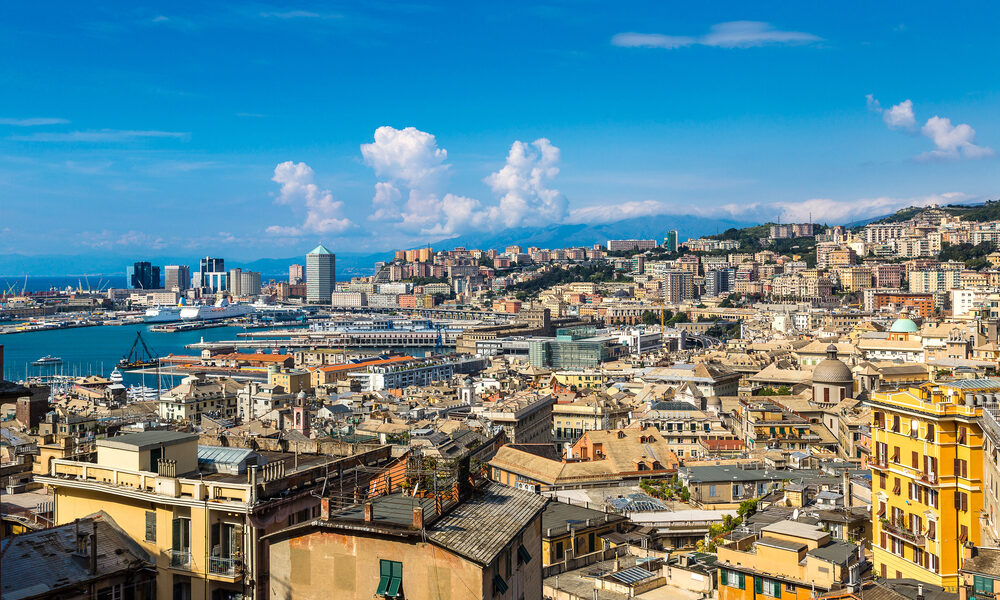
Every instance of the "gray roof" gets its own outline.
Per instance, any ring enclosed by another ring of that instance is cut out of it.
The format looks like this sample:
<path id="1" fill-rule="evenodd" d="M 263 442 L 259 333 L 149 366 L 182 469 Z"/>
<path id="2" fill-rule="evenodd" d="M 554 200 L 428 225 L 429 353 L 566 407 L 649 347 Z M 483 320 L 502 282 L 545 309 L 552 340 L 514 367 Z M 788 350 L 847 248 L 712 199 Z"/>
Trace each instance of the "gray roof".
<path id="1" fill-rule="evenodd" d="M 82 533 L 93 533 L 93 523 L 97 523 L 97 574 L 92 576 L 88 570 L 90 560 L 76 556 L 76 527 L 74 523 L 6 538 L 0 547 L 2 558 L 2 599 L 15 600 L 42 595 L 59 595 L 59 591 L 95 579 L 102 579 L 118 573 L 124 573 L 136 566 L 154 568 L 153 559 L 136 543 L 105 513 L 101 512 L 80 520 L 79 527 Z"/>
<path id="2" fill-rule="evenodd" d="M 800 542 L 776 538 L 765 536 L 756 541 L 756 545 L 760 545 L 793 551 L 799 551 L 807 546 L 804 542 Z"/>
<path id="3" fill-rule="evenodd" d="M 251 450 L 242 448 L 238 448 L 219 446 L 198 446 L 198 463 L 205 463 L 239 464 L 244 461 L 250 456 L 255 453 Z"/>
<path id="4" fill-rule="evenodd" d="M 603 523 L 606 517 L 610 520 L 622 520 L 621 516 L 601 511 L 557 501 L 551 501 L 545 509 L 542 515 L 542 532 L 544 536 L 549 528 L 558 528 L 564 530 L 567 525 L 576 523 L 585 524 L 587 520 L 592 519 L 598 520 Z"/>
<path id="5" fill-rule="evenodd" d="M 693 466 L 680 469 L 681 473 L 692 483 L 710 483 L 718 482 L 776 480 L 789 479 L 793 476 L 800 476 L 805 470 L 797 470 L 793 473 L 788 471 L 781 471 L 770 469 L 747 469 L 734 465 L 722 465 L 718 466 L 710 465 L 708 466 Z"/>
<path id="6" fill-rule="evenodd" d="M 965 560 L 963 564 L 962 570 L 968 572 L 977 573 L 990 576 L 996 578 L 1000 578 L 1000 549 L 980 547 L 976 549 L 976 556 L 970 559 Z"/>
<path id="7" fill-rule="evenodd" d="M 97 446 L 131 450 L 139 450 L 191 441 L 199 439 L 196 434 L 163 430 L 157 430 L 128 434 L 97 441 Z"/>
<path id="8" fill-rule="evenodd" d="M 810 550 L 806 554 L 841 566 L 849 564 L 852 557 L 857 555 L 858 547 L 852 543 L 841 541 L 834 541 L 824 546 Z"/>
<path id="9" fill-rule="evenodd" d="M 530 493 L 491 482 L 485 489 L 485 493 L 463 503 L 434 523 L 427 531 L 427 539 L 481 565 L 488 565 L 507 544 L 542 511 L 549 499 Z"/>

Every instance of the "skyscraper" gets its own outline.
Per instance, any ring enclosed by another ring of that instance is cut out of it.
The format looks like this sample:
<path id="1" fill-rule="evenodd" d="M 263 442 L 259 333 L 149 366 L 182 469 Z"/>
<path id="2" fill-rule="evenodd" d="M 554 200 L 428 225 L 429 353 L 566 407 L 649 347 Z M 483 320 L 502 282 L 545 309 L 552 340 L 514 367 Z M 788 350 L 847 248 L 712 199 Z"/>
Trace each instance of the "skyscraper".
<path id="1" fill-rule="evenodd" d="M 215 292 L 227 289 L 227 274 L 225 267 L 224 259 L 220 258 L 205 257 L 200 260 L 200 269 L 196 277 L 202 287 L 206 287 Z"/>
<path id="2" fill-rule="evenodd" d="M 669 230 L 664 240 L 664 247 L 667 251 L 672 252 L 676 252 L 678 249 L 678 232 L 675 230 Z"/>
<path id="3" fill-rule="evenodd" d="M 157 266 L 152 266 L 150 262 L 146 261 L 135 262 L 131 268 L 127 270 L 128 284 L 131 288 L 138 289 L 160 289 L 160 268 Z"/>
<path id="4" fill-rule="evenodd" d="M 168 265 L 164 267 L 164 276 L 165 280 L 164 287 L 168 290 L 177 289 L 180 293 L 186 290 L 190 287 L 191 281 L 190 270 L 187 265 Z"/>
<path id="5" fill-rule="evenodd" d="M 306 300 L 310 303 L 330 304 L 335 281 L 335 255 L 321 244 L 306 255 Z"/>
<path id="6" fill-rule="evenodd" d="M 299 284 L 305 282 L 305 267 L 300 264 L 293 264 L 289 266 L 289 276 L 288 283 L 293 284 Z"/>

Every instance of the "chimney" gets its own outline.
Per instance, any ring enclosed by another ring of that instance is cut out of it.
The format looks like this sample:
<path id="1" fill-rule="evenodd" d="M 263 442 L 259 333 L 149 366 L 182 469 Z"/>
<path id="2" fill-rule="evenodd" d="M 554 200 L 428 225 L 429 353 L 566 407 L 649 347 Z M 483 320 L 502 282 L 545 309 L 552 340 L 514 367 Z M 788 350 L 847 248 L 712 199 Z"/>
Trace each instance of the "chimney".
<path id="1" fill-rule="evenodd" d="M 423 529 L 424 525 L 424 511 L 422 506 L 415 506 L 413 509 L 413 529 Z"/>
<path id="2" fill-rule="evenodd" d="M 977 557 L 977 547 L 970 542 L 965 544 L 963 548 L 963 556 L 964 560 L 968 560 Z"/>
<path id="3" fill-rule="evenodd" d="M 365 522 L 372 522 L 373 518 L 373 504 L 367 501 L 364 505 L 364 518 Z"/>
<path id="4" fill-rule="evenodd" d="M 917 600 L 924 600 L 924 596 L 923 587 L 922 583 L 918 583 L 917 588 L 917 597 L 916 595 Z"/>
<path id="5" fill-rule="evenodd" d="M 325 497 L 321 499 L 321 512 L 320 517 L 324 520 L 329 520 L 330 516 L 330 498 Z"/>
<path id="6" fill-rule="evenodd" d="M 90 550 L 89 563 L 90 567 L 89 571 L 91 575 L 97 575 L 97 524 L 96 520 L 92 520 L 92 532 L 90 536 Z"/>

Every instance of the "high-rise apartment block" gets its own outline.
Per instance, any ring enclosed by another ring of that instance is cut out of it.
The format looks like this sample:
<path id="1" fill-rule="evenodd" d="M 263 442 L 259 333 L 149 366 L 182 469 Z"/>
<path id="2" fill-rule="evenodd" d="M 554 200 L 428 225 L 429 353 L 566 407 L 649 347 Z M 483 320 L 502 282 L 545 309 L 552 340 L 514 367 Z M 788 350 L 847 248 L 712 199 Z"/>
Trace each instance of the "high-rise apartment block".
<path id="1" fill-rule="evenodd" d="M 288 283 L 293 284 L 305 283 L 305 267 L 300 264 L 294 264 L 289 266 L 289 276 Z"/>
<path id="2" fill-rule="evenodd" d="M 607 240 L 607 251 L 613 251 L 647 250 L 657 247 L 656 240 L 647 240 L 630 239 L 626 240 Z"/>
<path id="3" fill-rule="evenodd" d="M 168 290 L 175 289 L 180 292 L 187 290 L 191 284 L 190 268 L 186 265 L 168 265 L 164 267 L 164 277 L 165 279 L 164 288 Z"/>
<path id="4" fill-rule="evenodd" d="M 1000 380 L 981 379 L 931 383 L 896 391 L 874 392 L 869 402 L 872 412 L 872 472 L 873 556 L 876 575 L 892 578 L 909 578 L 952 589 L 958 585 L 965 543 L 980 545 L 981 517 L 984 508 L 983 479 L 983 433 L 980 423 L 984 411 L 996 406 L 996 394 L 1000 393 Z"/>
<path id="5" fill-rule="evenodd" d="M 330 304 L 335 282 L 335 255 L 321 244 L 306 255 L 306 300 L 310 303 Z"/>

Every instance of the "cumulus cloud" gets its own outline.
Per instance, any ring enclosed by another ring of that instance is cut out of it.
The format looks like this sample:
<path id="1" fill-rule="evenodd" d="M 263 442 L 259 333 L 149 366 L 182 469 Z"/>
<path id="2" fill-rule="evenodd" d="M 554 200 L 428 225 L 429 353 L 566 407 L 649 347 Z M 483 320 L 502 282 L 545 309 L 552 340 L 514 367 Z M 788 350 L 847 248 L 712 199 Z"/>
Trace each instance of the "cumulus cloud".
<path id="1" fill-rule="evenodd" d="M 934 143 L 936 150 L 929 151 L 917 156 L 917 160 L 954 159 L 964 158 L 975 159 L 991 156 L 995 153 L 991 148 L 974 144 L 976 131 L 967 124 L 952 125 L 951 119 L 935 116 L 927 120 L 919 132 Z M 888 109 L 883 109 L 878 100 L 868 93 L 866 99 L 869 110 L 881 114 L 886 125 L 891 129 L 900 129 L 915 130 L 916 120 L 912 101 L 908 99 Z"/>
<path id="2" fill-rule="evenodd" d="M 559 171 L 560 150 L 545 138 L 540 138 L 529 144 L 518 140 L 513 143 L 508 154 L 505 166 L 483 180 L 501 197 L 499 206 L 494 211 L 494 218 L 501 219 L 507 228 L 530 224 L 561 222 L 567 214 L 567 200 L 559 191 L 549 186 Z"/>
<path id="3" fill-rule="evenodd" d="M 953 159 L 963 158 L 976 159 L 991 156 L 995 153 L 991 148 L 974 144 L 976 131 L 967 124 L 952 125 L 950 119 L 934 116 L 929 119 L 921 129 L 922 134 L 933 141 L 937 149 L 921 155 L 917 158 L 921 160 L 934 159 Z"/>
<path id="4" fill-rule="evenodd" d="M 769 45 L 778 45 L 807 44 L 822 41 L 821 37 L 805 32 L 780 30 L 768 23 L 757 21 L 733 21 L 720 23 L 710 27 L 708 32 L 700 36 L 670 35 L 655 33 L 638 33 L 634 32 L 620 33 L 612 37 L 611 43 L 616 46 L 673 49 L 696 45 L 723 48 L 744 48 Z"/>
<path id="5" fill-rule="evenodd" d="M 276 202 L 300 210 L 304 209 L 306 214 L 305 220 L 301 226 L 270 226 L 266 230 L 269 234 L 281 236 L 297 236 L 306 233 L 342 233 L 354 224 L 342 215 L 343 202 L 333 200 L 332 192 L 321 188 L 314 183 L 314 170 L 303 162 L 286 161 L 275 166 L 272 180 L 281 186 Z"/>

